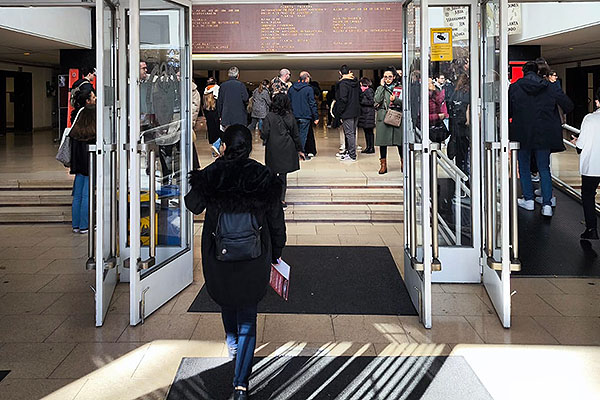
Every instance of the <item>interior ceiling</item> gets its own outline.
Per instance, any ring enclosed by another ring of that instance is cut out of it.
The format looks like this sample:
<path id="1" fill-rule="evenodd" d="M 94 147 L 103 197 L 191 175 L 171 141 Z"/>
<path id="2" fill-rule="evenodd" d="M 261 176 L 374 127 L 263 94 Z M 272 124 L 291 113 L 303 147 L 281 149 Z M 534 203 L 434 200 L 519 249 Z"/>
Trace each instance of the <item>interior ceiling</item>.
<path id="1" fill-rule="evenodd" d="M 600 58 L 600 28 L 600 24 L 551 36 L 518 44 L 535 45 L 542 45 L 542 55 L 547 59 L 550 64 L 555 64 L 596 58 Z"/>
<path id="2" fill-rule="evenodd" d="M 251 54 L 229 55 L 193 55 L 193 65 L 195 70 L 225 70 L 234 65 L 241 69 L 252 70 L 271 70 L 285 68 L 296 70 L 306 69 L 311 70 L 336 70 L 343 64 L 348 64 L 353 70 L 364 69 L 377 69 L 384 68 L 389 65 L 401 65 L 401 53 L 369 54 L 338 54 L 332 53 L 330 54 L 267 54 L 255 55 Z"/>
<path id="3" fill-rule="evenodd" d="M 0 28 L 0 61 L 8 61 L 27 64 L 52 65 L 60 65 L 59 49 L 76 49 L 80 47 L 49 39 L 31 35 L 2 28 Z M 30 53 L 28 56 L 23 53 Z"/>

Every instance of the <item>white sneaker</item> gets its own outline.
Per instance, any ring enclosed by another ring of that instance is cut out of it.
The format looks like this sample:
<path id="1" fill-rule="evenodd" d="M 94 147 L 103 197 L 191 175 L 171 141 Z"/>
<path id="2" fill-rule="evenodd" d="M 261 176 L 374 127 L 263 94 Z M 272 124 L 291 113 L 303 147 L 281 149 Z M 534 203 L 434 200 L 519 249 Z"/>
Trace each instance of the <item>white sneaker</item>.
<path id="1" fill-rule="evenodd" d="M 540 176 L 539 174 L 535 175 L 532 174 L 531 177 L 531 181 L 534 182 L 539 182 L 540 180 Z"/>
<path id="2" fill-rule="evenodd" d="M 340 161 L 345 162 L 355 162 L 358 160 L 351 158 L 348 154 L 344 155 L 340 158 Z"/>
<path id="3" fill-rule="evenodd" d="M 535 202 L 540 203 L 538 204 L 543 204 L 543 197 L 540 196 L 535 198 Z M 556 207 L 556 198 L 554 195 L 551 199 L 551 205 L 552 207 Z"/>
<path id="4" fill-rule="evenodd" d="M 518 206 L 524 209 L 529 211 L 533 211 L 535 207 L 534 202 L 534 200 L 526 200 L 522 198 L 518 198 L 520 199 L 517 199 Z"/>
<path id="5" fill-rule="evenodd" d="M 356 150 L 358 151 L 362 150 L 362 146 L 358 145 L 357 147 L 356 145 Z"/>
<path id="6" fill-rule="evenodd" d="M 312 153 L 308 153 L 307 156 L 311 158 L 315 157 L 314 156 L 314 154 Z"/>
<path id="7" fill-rule="evenodd" d="M 542 205 L 542 209 L 541 211 L 542 215 L 548 217 L 552 217 L 553 213 L 552 207 L 548 205 L 544 205 L 543 207 Z"/>

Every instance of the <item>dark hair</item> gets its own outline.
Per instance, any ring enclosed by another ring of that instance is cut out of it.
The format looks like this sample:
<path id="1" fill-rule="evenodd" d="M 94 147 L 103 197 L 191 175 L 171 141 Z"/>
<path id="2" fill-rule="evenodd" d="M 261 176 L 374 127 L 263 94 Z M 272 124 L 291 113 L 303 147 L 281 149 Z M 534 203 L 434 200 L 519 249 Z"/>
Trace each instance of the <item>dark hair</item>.
<path id="1" fill-rule="evenodd" d="M 345 64 L 340 67 L 339 71 L 342 75 L 346 75 L 350 73 L 350 71 L 349 67 Z"/>
<path id="2" fill-rule="evenodd" d="M 455 88 L 456 91 L 461 91 L 465 92 L 469 91 L 469 79 L 468 75 L 464 74 L 462 74 L 458 76 Z"/>
<path id="3" fill-rule="evenodd" d="M 96 104 L 88 104 L 82 108 L 78 118 L 77 119 L 76 124 L 72 126 L 69 136 L 77 140 L 86 142 L 95 139 L 96 135 Z"/>
<path id="4" fill-rule="evenodd" d="M 91 73 L 92 75 L 95 71 L 94 72 L 94 67 L 90 67 L 88 66 L 80 69 L 81 73 L 81 78 L 85 77 L 86 76 Z"/>
<path id="5" fill-rule="evenodd" d="M 537 64 L 538 68 L 538 72 L 537 72 L 540 77 L 545 77 L 549 76 L 550 72 L 550 68 L 547 62 L 544 58 L 540 57 L 539 57 L 535 59 L 535 63 Z"/>
<path id="6" fill-rule="evenodd" d="M 223 141 L 226 146 L 223 158 L 227 160 L 244 159 L 248 158 L 252 150 L 252 135 L 250 131 L 246 126 L 239 124 L 228 126 L 223 135 Z"/>
<path id="7" fill-rule="evenodd" d="M 278 93 L 272 98 L 271 111 L 274 113 L 283 116 L 287 113 L 291 111 L 291 105 L 290 100 L 288 95 L 284 93 Z"/>
<path id="8" fill-rule="evenodd" d="M 369 78 L 365 77 L 362 77 L 360 80 L 360 84 L 363 86 L 371 87 L 372 86 L 372 82 Z"/>
<path id="9" fill-rule="evenodd" d="M 394 78 L 393 79 L 393 83 L 397 83 L 400 79 L 399 75 L 396 68 L 393 66 L 388 66 L 384 69 L 384 73 L 385 71 L 389 71 L 392 72 Z"/>
<path id="10" fill-rule="evenodd" d="M 92 91 L 89 84 L 85 84 L 77 92 L 76 97 L 74 102 L 74 106 L 70 116 L 71 123 L 73 123 L 75 119 L 77 112 L 83 107 L 87 106 L 87 100 L 91 97 Z"/>
<path id="11" fill-rule="evenodd" d="M 266 79 L 259 83 L 258 88 L 259 93 L 262 93 L 263 90 L 267 88 L 268 88 L 270 82 Z"/>
<path id="12" fill-rule="evenodd" d="M 208 77 L 207 84 L 208 85 L 216 84 L 216 82 L 215 78 L 211 77 L 209 79 Z"/>
<path id="13" fill-rule="evenodd" d="M 532 61 L 527 61 L 522 68 L 523 74 L 525 74 L 529 72 L 533 72 L 537 74 L 539 69 L 538 65 L 536 62 Z"/>

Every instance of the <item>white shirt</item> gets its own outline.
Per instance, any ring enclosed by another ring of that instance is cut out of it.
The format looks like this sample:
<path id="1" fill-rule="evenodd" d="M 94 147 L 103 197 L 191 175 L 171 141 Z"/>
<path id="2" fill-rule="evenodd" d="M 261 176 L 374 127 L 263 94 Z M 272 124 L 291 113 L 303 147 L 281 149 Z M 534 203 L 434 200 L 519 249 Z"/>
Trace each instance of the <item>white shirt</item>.
<path id="1" fill-rule="evenodd" d="M 586 115 L 582 123 L 579 137 L 576 143 L 577 148 L 581 149 L 582 151 L 580 155 L 580 171 L 581 175 L 589 176 L 600 177 L 600 108 L 593 113 Z"/>

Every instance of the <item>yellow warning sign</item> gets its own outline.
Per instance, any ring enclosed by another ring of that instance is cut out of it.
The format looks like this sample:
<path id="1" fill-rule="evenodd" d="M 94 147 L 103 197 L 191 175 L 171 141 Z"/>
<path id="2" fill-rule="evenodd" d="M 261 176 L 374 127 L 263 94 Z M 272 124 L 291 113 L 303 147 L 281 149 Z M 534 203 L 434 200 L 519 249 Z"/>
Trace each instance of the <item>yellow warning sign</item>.
<path id="1" fill-rule="evenodd" d="M 452 27 L 446 28 L 431 28 L 431 61 L 452 61 L 453 57 L 452 44 Z"/>

